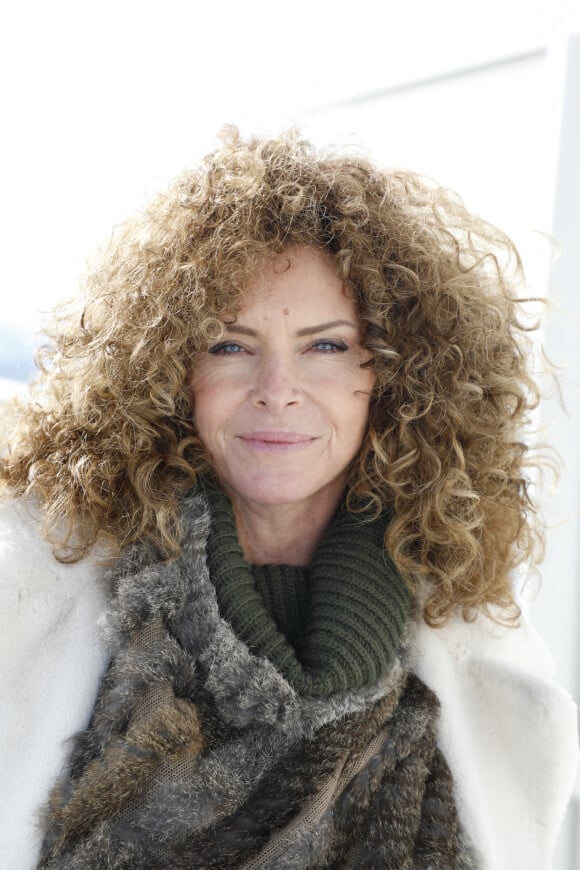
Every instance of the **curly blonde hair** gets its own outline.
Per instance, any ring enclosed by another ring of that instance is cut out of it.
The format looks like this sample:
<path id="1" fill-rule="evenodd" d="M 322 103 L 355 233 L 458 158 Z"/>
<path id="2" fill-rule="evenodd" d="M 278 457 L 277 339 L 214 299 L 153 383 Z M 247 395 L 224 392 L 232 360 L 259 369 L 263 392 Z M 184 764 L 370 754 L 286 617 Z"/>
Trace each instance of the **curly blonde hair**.
<path id="1" fill-rule="evenodd" d="M 523 468 L 532 462 L 520 432 L 539 396 L 528 367 L 515 290 L 522 268 L 512 241 L 494 227 L 469 213 L 456 195 L 409 171 L 381 170 L 356 153 L 320 152 L 293 131 L 272 139 L 242 139 L 234 128 L 225 130 L 221 145 L 195 169 L 182 175 L 144 211 L 120 227 L 86 281 L 83 313 L 58 317 L 39 365 L 38 402 L 19 407 L 19 426 L 2 460 L 0 476 L 10 493 L 31 493 L 41 504 L 59 558 L 78 560 L 100 539 L 116 551 L 139 538 L 152 542 L 166 559 L 180 553 L 180 499 L 208 462 L 193 423 L 189 378 L 194 355 L 222 333 L 224 317 L 237 310 L 250 277 L 267 260 L 290 246 L 315 246 L 330 252 L 339 274 L 355 295 L 376 378 L 367 437 L 349 473 L 349 504 L 394 512 L 385 540 L 392 559 L 411 585 L 418 576 L 428 580 L 424 616 L 431 624 L 443 623 L 457 607 L 465 614 L 494 604 L 507 614 L 516 610 L 509 570 L 538 555 L 541 539 Z"/>

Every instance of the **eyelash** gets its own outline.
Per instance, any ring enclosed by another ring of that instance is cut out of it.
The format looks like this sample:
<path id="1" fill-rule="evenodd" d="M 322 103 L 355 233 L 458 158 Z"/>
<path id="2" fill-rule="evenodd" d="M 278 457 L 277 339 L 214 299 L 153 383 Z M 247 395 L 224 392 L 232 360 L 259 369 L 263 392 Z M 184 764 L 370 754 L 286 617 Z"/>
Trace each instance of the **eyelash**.
<path id="1" fill-rule="evenodd" d="M 324 350 L 320 350 L 321 353 L 325 353 L 329 354 L 334 353 L 340 353 L 344 352 L 348 350 L 348 346 L 343 342 L 332 340 L 320 340 L 311 345 L 314 350 L 317 346 L 324 345 L 329 346 L 330 349 Z"/>
<path id="2" fill-rule="evenodd" d="M 226 351 L 226 348 L 230 348 L 233 347 L 237 348 L 236 353 L 242 351 L 243 349 L 240 345 L 235 342 L 230 341 L 228 342 L 223 342 L 211 348 L 207 351 L 211 354 L 217 355 L 222 354 L 226 355 L 231 352 Z"/>
<path id="3" fill-rule="evenodd" d="M 348 350 L 348 346 L 343 341 L 329 340 L 322 339 L 315 342 L 306 349 L 318 350 L 321 354 L 327 354 L 342 353 Z M 232 341 L 225 341 L 209 349 L 208 352 L 214 355 L 232 355 L 235 353 L 243 352 L 244 348 L 236 342 Z M 327 346 L 327 349 L 321 349 L 321 345 Z M 236 348 L 235 352 L 227 348 Z"/>

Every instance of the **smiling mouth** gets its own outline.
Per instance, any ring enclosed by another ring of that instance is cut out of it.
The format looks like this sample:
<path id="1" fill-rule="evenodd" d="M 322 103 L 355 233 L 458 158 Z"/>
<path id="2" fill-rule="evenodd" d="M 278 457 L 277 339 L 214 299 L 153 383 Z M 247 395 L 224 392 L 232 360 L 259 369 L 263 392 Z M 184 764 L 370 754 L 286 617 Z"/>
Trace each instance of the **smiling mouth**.
<path id="1" fill-rule="evenodd" d="M 314 437 L 306 434 L 280 431 L 256 431 L 239 436 L 244 440 L 257 440 L 272 443 L 284 443 L 291 444 L 305 442 L 314 440 Z"/>
<path id="2" fill-rule="evenodd" d="M 247 446 L 254 449 L 269 451 L 280 451 L 296 449 L 306 447 L 316 440 L 316 437 L 301 433 L 282 432 L 278 431 L 271 432 L 265 431 L 258 431 L 239 436 L 242 442 Z"/>

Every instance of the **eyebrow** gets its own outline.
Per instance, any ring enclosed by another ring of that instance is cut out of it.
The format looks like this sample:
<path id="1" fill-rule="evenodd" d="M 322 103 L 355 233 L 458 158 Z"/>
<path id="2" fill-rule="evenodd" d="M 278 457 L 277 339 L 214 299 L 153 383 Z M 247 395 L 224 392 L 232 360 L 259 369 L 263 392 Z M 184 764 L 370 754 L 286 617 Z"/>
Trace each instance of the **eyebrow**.
<path id="1" fill-rule="evenodd" d="M 296 331 L 295 336 L 300 337 L 307 336 L 319 333 L 338 326 L 347 326 L 357 330 L 356 324 L 348 320 L 340 319 L 309 327 L 302 328 Z M 235 324 L 226 324 L 226 332 L 242 334 L 255 337 L 259 334 L 257 330 L 233 323 Z"/>

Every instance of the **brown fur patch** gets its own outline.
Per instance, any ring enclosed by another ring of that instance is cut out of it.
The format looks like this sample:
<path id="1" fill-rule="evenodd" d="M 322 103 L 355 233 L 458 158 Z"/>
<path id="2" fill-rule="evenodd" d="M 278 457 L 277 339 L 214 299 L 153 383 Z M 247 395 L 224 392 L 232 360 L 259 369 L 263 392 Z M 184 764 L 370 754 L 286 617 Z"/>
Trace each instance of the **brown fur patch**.
<path id="1" fill-rule="evenodd" d="M 134 799 L 142 793 L 150 777 L 165 757 L 183 753 L 194 756 L 202 752 L 204 744 L 195 707 L 191 702 L 173 697 L 170 702 L 153 711 L 150 716 L 129 727 L 125 736 L 115 738 L 101 757 L 89 763 L 81 776 L 73 785 L 72 792 L 66 783 L 54 789 L 47 810 L 52 816 L 53 852 L 60 852 L 73 839 L 87 832 L 99 821 L 116 816 Z"/>

